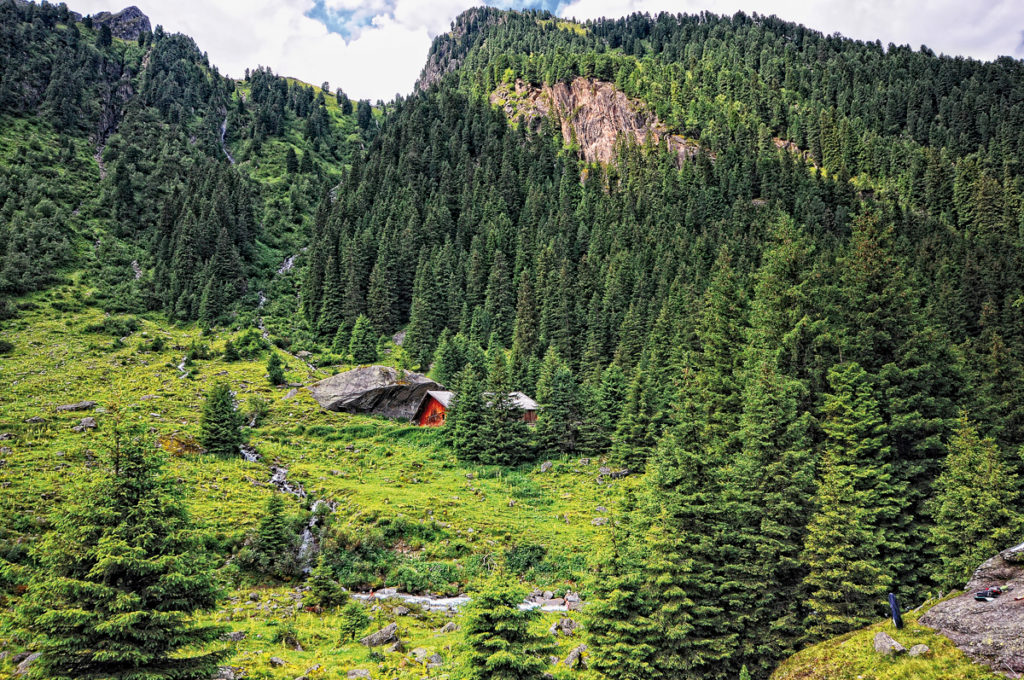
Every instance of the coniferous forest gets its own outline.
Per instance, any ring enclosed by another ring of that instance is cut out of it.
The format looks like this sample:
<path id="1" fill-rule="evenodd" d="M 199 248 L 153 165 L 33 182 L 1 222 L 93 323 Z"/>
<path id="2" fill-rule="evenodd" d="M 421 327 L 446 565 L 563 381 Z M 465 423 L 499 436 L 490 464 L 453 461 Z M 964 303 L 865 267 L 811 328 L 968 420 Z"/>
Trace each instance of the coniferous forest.
<path id="1" fill-rule="evenodd" d="M 796 652 L 881 622 L 893 592 L 907 611 L 963 587 L 977 566 L 1024 536 L 1024 63 L 1007 57 L 989 62 L 825 35 L 775 17 L 657 14 L 575 23 L 538 11 L 467 10 L 433 45 L 414 93 L 386 102 L 352 101 L 341 87 L 307 85 L 256 65 L 238 80 L 223 76 L 191 38 L 155 28 L 128 40 L 62 6 L 0 0 L 0 384 L 0 485 L 0 653 L 40 652 L 35 678 L 201 678 L 238 666 L 254 677 L 337 676 L 360 667 L 382 678 L 416 672 L 471 678 L 766 679 Z M 320 410 L 300 387 L 367 363 L 424 374 L 456 394 L 438 430 Z M 450 626 L 426 609 L 415 622 L 349 595 L 384 587 L 473 598 Z M 570 115 L 536 101 L 607 86 L 644 129 L 638 137 L 603 129 L 584 101 Z M 516 607 L 538 587 L 565 602 L 582 593 L 579 631 L 550 637 L 550 612 Z M 395 620 L 399 635 L 446 634 L 419 659 L 355 641 Z M 995 677 L 932 640 L 935 667 L 895 677 Z M 523 422 L 513 392 L 540 403 L 536 425 Z M 53 407 L 82 399 L 95 401 L 65 423 Z M 299 601 L 264 607 L 268 594 L 296 590 Z M 275 649 L 328 655 L 280 659 Z M 590 154 L 595 132 L 611 154 Z M 231 651 L 247 635 L 258 651 Z"/>

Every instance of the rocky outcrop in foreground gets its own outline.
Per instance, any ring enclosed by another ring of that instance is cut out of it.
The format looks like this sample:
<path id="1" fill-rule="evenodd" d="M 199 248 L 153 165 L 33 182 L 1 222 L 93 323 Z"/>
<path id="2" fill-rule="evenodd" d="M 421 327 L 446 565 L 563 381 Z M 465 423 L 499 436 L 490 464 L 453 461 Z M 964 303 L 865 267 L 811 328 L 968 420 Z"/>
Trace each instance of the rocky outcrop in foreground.
<path id="1" fill-rule="evenodd" d="M 1014 599 L 1024 595 L 1024 543 L 1003 552 L 982 564 L 975 572 L 967 586 L 964 594 L 934 606 L 920 618 L 920 623 L 935 629 L 948 638 L 970 657 L 1002 673 L 1024 673 L 1024 599 Z M 974 600 L 974 593 L 997 586 L 1003 589 L 1004 594 L 988 602 Z"/>
<path id="2" fill-rule="evenodd" d="M 490 96 L 491 104 L 503 108 L 510 119 L 519 119 L 534 127 L 539 126 L 542 119 L 551 116 L 560 127 L 566 144 L 577 144 L 586 161 L 608 163 L 614 160 L 616 142 L 620 134 L 632 141 L 642 143 L 648 139 L 657 143 L 663 142 L 683 160 L 694 157 L 700 149 L 696 143 L 680 135 L 669 133 L 666 125 L 643 103 L 629 98 L 612 83 L 578 77 L 568 84 L 561 82 L 553 86 L 534 87 L 518 79 L 514 85 L 503 85 Z"/>
<path id="3" fill-rule="evenodd" d="M 397 419 L 411 419 L 428 390 L 443 390 L 442 386 L 420 374 L 384 366 L 368 366 L 354 369 L 331 377 L 313 384 L 309 388 L 315 400 L 326 410 L 368 414 Z"/>

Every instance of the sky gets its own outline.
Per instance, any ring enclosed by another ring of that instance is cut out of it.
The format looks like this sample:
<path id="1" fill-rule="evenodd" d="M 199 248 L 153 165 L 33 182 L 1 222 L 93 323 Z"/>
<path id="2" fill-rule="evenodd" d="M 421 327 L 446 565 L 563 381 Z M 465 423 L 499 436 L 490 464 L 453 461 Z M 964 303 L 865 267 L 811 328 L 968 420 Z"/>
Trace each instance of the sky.
<path id="1" fill-rule="evenodd" d="M 342 87 L 350 97 L 384 101 L 411 92 L 434 37 L 449 30 L 453 18 L 469 7 L 484 4 L 484 0 L 172 0 L 134 0 L 155 25 L 191 35 L 223 73 L 240 79 L 247 67 L 268 66 L 277 73 L 318 85 L 327 80 L 332 88 Z M 637 11 L 697 12 L 774 14 L 829 34 L 838 32 L 847 37 L 920 47 L 923 43 L 938 53 L 964 55 L 987 60 L 1002 55 L 1024 58 L 1024 0 L 486 0 L 486 4 L 504 8 L 542 8 L 566 18 L 618 17 Z M 107 0 L 67 0 L 70 8 L 84 14 L 120 9 Z"/>

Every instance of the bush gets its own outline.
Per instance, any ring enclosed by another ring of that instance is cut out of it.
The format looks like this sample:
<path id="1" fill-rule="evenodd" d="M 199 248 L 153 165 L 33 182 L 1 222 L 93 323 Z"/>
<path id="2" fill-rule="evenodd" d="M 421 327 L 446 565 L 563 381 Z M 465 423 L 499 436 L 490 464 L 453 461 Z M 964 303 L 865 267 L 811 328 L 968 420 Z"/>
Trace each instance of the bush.
<path id="1" fill-rule="evenodd" d="M 14 344 L 6 340 L 0 339 L 0 354 L 7 354 L 13 351 L 14 347 Z"/>
<path id="2" fill-rule="evenodd" d="M 542 546 L 535 544 L 523 544 L 521 545 L 516 545 L 505 551 L 505 557 L 506 565 L 510 572 L 521 575 L 530 569 L 539 565 L 546 555 L 546 549 Z"/>
<path id="3" fill-rule="evenodd" d="M 140 323 L 136 317 L 107 317 L 101 322 L 93 324 L 87 325 L 84 330 L 89 333 L 103 333 L 117 337 L 127 336 L 135 332 L 140 327 Z"/>
<path id="4" fill-rule="evenodd" d="M 236 349 L 239 356 L 244 359 L 250 360 L 257 357 L 270 347 L 269 343 L 263 338 L 258 330 L 250 328 L 239 337 L 235 344 Z"/>

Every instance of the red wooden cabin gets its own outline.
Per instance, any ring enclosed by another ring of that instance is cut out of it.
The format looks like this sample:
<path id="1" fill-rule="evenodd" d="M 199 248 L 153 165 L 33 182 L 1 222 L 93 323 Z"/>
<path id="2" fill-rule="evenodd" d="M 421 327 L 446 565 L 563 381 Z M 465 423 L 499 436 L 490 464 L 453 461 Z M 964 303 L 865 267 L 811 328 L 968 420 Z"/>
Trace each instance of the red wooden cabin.
<path id="1" fill-rule="evenodd" d="M 413 420 L 420 426 L 435 427 L 444 425 L 447 409 L 455 392 L 447 391 L 428 391 L 420 405 Z"/>
<path id="2" fill-rule="evenodd" d="M 436 427 L 443 425 L 445 421 L 447 410 L 455 393 L 450 391 L 428 391 L 420 405 L 413 419 L 419 426 Z M 533 399 L 520 392 L 511 392 L 510 396 L 514 404 L 522 411 L 524 423 L 532 424 L 536 422 L 539 406 Z"/>

